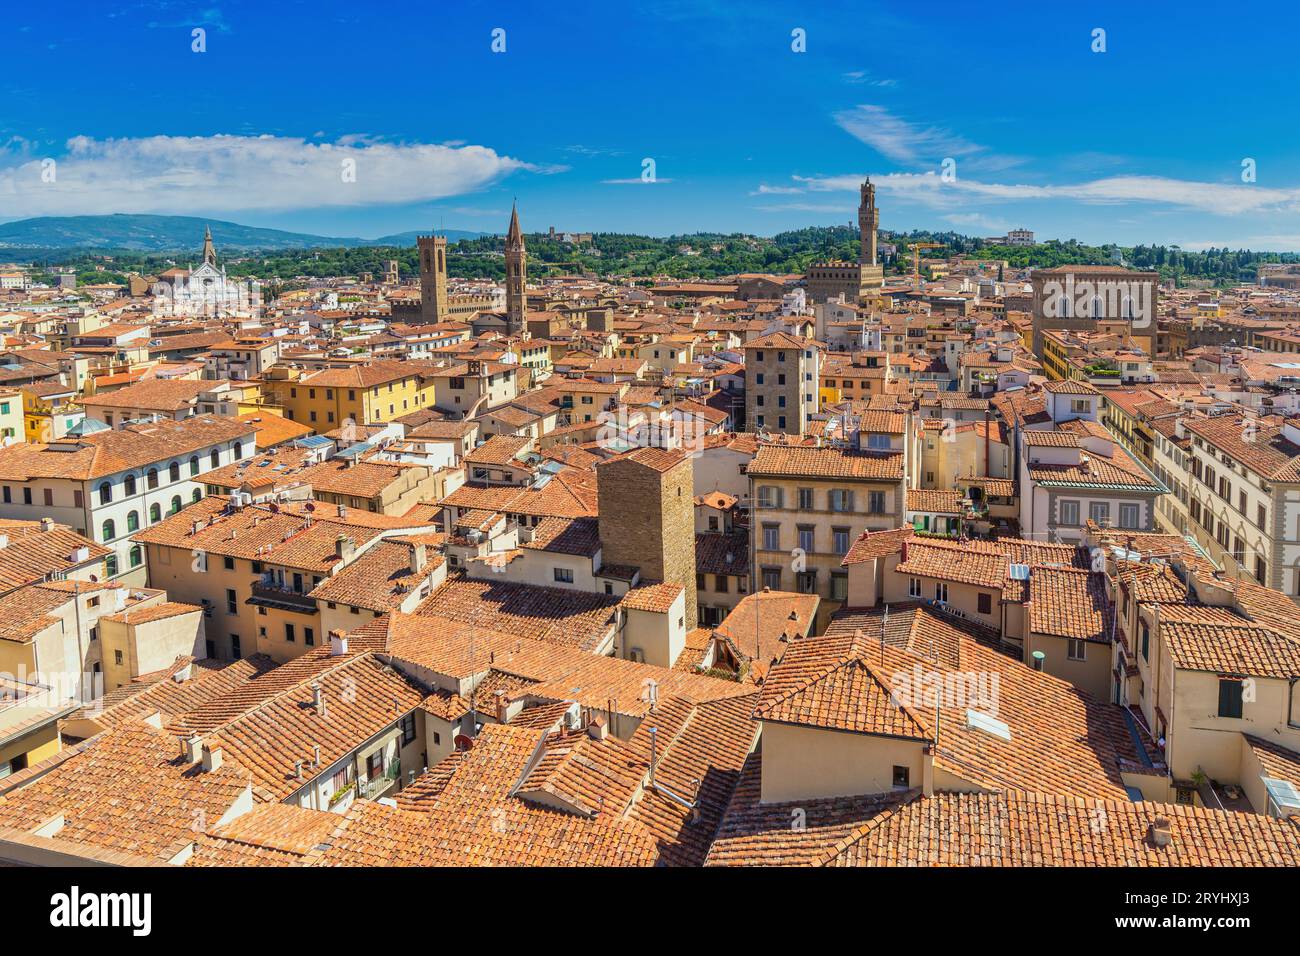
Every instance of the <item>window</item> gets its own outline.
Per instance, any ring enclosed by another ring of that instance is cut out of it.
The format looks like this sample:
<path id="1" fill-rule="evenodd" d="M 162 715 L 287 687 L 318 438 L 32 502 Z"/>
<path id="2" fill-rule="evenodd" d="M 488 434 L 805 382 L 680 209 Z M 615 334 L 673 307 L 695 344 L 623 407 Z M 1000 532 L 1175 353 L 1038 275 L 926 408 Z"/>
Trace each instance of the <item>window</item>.
<path id="1" fill-rule="evenodd" d="M 832 489 L 829 494 L 830 506 L 831 510 L 837 512 L 846 512 L 853 510 L 853 492 L 848 490 L 840 489 Z"/>
<path id="2" fill-rule="evenodd" d="M 992 613 L 992 598 L 990 594 L 986 593 L 979 593 L 977 597 L 977 605 L 978 613 L 987 615 Z"/>
<path id="3" fill-rule="evenodd" d="M 1091 502 L 1089 505 L 1089 518 L 1098 524 L 1103 526 L 1110 521 L 1110 507 L 1109 502 Z"/>
<path id="4" fill-rule="evenodd" d="M 122 666 L 124 662 L 124 658 L 123 651 L 118 649 L 113 652 L 116 666 Z"/>
<path id="5" fill-rule="evenodd" d="M 556 567 L 553 570 L 554 581 L 562 583 L 572 583 L 574 578 L 572 569 Z"/>
<path id="6" fill-rule="evenodd" d="M 109 504 L 112 500 L 112 491 L 110 483 L 104 482 L 98 486 L 99 497 L 101 504 Z"/>
<path id="7" fill-rule="evenodd" d="M 105 557 L 105 573 L 107 577 L 114 577 L 118 572 L 118 564 L 116 556 L 111 554 Z"/>
<path id="8" fill-rule="evenodd" d="M 1072 638 L 1068 640 L 1067 656 L 1069 660 L 1080 661 L 1086 661 L 1086 641 Z"/>
<path id="9" fill-rule="evenodd" d="M 882 433 L 869 433 L 867 445 L 869 450 L 890 450 L 891 446 L 890 435 Z"/>
<path id="10" fill-rule="evenodd" d="M 147 487 L 150 489 L 154 489 L 158 488 L 159 484 L 158 469 L 152 467 L 147 470 L 146 479 Z"/>
<path id="11" fill-rule="evenodd" d="M 935 587 L 935 600 L 941 602 L 948 602 L 948 586 L 946 582 L 936 582 Z"/>
<path id="12" fill-rule="evenodd" d="M 1228 718 L 1241 718 L 1243 711 L 1243 681 L 1236 677 L 1219 677 L 1219 695 L 1218 716 Z"/>
<path id="13" fill-rule="evenodd" d="M 127 529 L 128 533 L 138 530 L 139 526 L 139 516 L 137 511 L 133 510 L 127 514 Z"/>
<path id="14" fill-rule="evenodd" d="M 286 642 L 295 642 L 296 638 L 295 627 L 294 623 L 286 622 L 284 626 L 285 638 Z"/>
<path id="15" fill-rule="evenodd" d="M 847 600 L 847 574 L 843 572 L 836 572 L 832 571 L 830 576 L 831 586 L 831 599 L 837 601 L 843 602 Z"/>
<path id="16" fill-rule="evenodd" d="M 715 580 L 715 591 L 718 593 L 729 593 L 729 578 L 725 575 L 717 574 L 714 576 Z"/>
<path id="17" fill-rule="evenodd" d="M 800 488 L 798 491 L 798 506 L 800 510 L 812 510 L 814 507 L 814 489 L 810 488 Z"/>
<path id="18" fill-rule="evenodd" d="M 1140 635 L 1141 655 L 1144 660 L 1149 660 L 1149 640 L 1150 634 L 1149 627 L 1146 621 L 1140 621 Z"/>
<path id="19" fill-rule="evenodd" d="M 131 568 L 139 567 L 142 562 L 142 554 L 140 546 L 136 545 L 129 550 L 129 563 Z"/>
<path id="20" fill-rule="evenodd" d="M 874 514 L 884 514 L 886 509 L 885 500 L 885 493 L 882 491 L 870 491 L 868 498 L 868 512 Z"/>
<path id="21" fill-rule="evenodd" d="M 210 464 L 213 469 L 220 467 L 220 457 L 219 450 L 214 448 L 210 453 Z"/>
<path id="22" fill-rule="evenodd" d="M 1138 505 L 1134 503 L 1121 503 L 1119 506 L 1119 523 L 1121 528 L 1126 529 L 1137 529 L 1139 526 L 1139 516 L 1140 510 Z"/>
<path id="23" fill-rule="evenodd" d="M 764 524 L 762 528 L 762 546 L 763 550 L 774 551 L 780 549 L 780 526 L 777 524 Z"/>
<path id="24" fill-rule="evenodd" d="M 192 476 L 198 475 L 200 470 L 200 463 L 197 455 L 192 455 L 189 460 L 191 477 Z"/>
<path id="25" fill-rule="evenodd" d="M 159 522 L 162 516 L 160 504 L 155 503 L 150 506 L 150 522 L 151 524 Z"/>
<path id="26" fill-rule="evenodd" d="M 240 659 L 242 656 L 240 639 L 238 635 L 232 633 L 230 636 L 232 656 L 236 659 Z"/>
<path id="27" fill-rule="evenodd" d="M 181 496 L 177 495 L 172 497 L 169 512 L 169 514 L 176 514 L 183 508 Z"/>
<path id="28" fill-rule="evenodd" d="M 812 552 L 815 550 L 814 543 L 814 528 L 810 526 L 801 526 L 798 527 L 798 547 L 805 552 Z"/>
<path id="29" fill-rule="evenodd" d="M 237 614 L 238 608 L 237 593 L 235 589 L 228 588 L 226 591 L 227 611 L 231 614 Z"/>
<path id="30" fill-rule="evenodd" d="M 415 742 L 417 734 L 416 731 L 416 720 L 413 712 L 402 717 L 400 724 L 402 737 L 402 746 L 408 746 Z"/>
<path id="31" fill-rule="evenodd" d="M 123 479 L 124 493 L 128 498 L 136 494 L 137 488 L 136 478 L 132 475 L 128 475 Z"/>
<path id="32" fill-rule="evenodd" d="M 922 584 L 920 579 L 915 577 L 909 578 L 909 596 L 913 598 L 920 598 L 922 595 Z"/>
<path id="33" fill-rule="evenodd" d="M 1059 521 L 1060 525 L 1077 526 L 1080 524 L 1079 517 L 1079 502 L 1076 500 L 1062 500 L 1059 504 Z"/>
<path id="34" fill-rule="evenodd" d="M 812 594 L 816 593 L 816 579 L 817 575 L 816 571 L 807 571 L 796 574 L 796 585 L 798 592 L 806 594 Z"/>
<path id="35" fill-rule="evenodd" d="M 762 586 L 774 590 L 780 590 L 781 586 L 781 570 L 778 568 L 769 568 L 762 568 Z"/>
<path id="36" fill-rule="evenodd" d="M 235 566 L 234 558 L 230 556 L 223 556 L 223 565 L 226 570 L 234 570 Z"/>
<path id="37" fill-rule="evenodd" d="M 772 486 L 760 486 L 758 490 L 759 508 L 781 509 L 783 505 L 783 489 Z"/>
<path id="38" fill-rule="evenodd" d="M 116 537 L 115 524 L 111 518 L 103 522 L 102 529 L 102 539 L 105 541 L 111 541 Z"/>
<path id="39" fill-rule="evenodd" d="M 1267 522 L 1267 510 L 1265 505 L 1261 504 L 1257 506 L 1256 525 L 1262 530 L 1264 529 Z"/>
<path id="40" fill-rule="evenodd" d="M 309 646 L 315 646 L 314 632 L 314 628 L 310 627 L 304 627 L 304 645 Z"/>
<path id="41" fill-rule="evenodd" d="M 910 788 L 910 772 L 908 767 L 904 766 L 894 765 L 892 769 L 892 781 L 894 787 L 905 788 Z"/>
<path id="42" fill-rule="evenodd" d="M 832 528 L 833 548 L 834 553 L 842 556 L 846 554 L 850 546 L 850 530 L 847 528 L 838 527 Z"/>
<path id="43" fill-rule="evenodd" d="M 1266 586 L 1267 576 L 1267 562 L 1261 557 L 1256 557 L 1255 564 L 1255 570 L 1254 574 L 1258 583 Z"/>

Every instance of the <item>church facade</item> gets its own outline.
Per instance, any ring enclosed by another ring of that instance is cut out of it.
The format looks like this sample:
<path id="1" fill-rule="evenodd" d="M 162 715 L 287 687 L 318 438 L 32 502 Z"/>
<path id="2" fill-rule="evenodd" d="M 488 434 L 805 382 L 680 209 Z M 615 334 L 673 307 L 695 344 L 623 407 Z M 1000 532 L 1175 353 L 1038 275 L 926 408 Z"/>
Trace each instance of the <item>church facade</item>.
<path id="1" fill-rule="evenodd" d="M 227 277 L 224 265 L 219 268 L 210 229 L 205 231 L 201 265 L 194 270 L 173 269 L 161 274 L 152 289 L 154 314 L 161 316 L 198 317 L 252 316 L 261 313 L 260 285 L 254 280 L 242 280 Z"/>

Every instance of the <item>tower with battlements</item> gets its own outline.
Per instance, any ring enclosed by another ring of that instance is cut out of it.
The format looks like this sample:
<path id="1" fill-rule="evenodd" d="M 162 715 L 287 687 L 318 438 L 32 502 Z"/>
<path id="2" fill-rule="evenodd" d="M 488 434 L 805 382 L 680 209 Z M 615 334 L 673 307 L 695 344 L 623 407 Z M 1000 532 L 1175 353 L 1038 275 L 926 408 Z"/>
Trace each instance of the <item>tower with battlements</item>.
<path id="1" fill-rule="evenodd" d="M 449 316 L 446 262 L 447 239 L 443 236 L 418 236 L 417 241 L 420 262 L 421 312 L 422 321 L 430 324 L 443 321 Z"/>

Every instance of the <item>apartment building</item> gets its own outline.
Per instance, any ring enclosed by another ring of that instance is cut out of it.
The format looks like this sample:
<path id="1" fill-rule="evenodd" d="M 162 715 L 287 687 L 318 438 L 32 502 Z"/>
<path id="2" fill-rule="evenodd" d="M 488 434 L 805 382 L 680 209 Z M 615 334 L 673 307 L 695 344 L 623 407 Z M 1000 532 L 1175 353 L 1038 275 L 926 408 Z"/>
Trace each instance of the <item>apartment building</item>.
<path id="1" fill-rule="evenodd" d="M 130 537 L 137 531 L 156 524 L 202 498 L 201 472 L 254 455 L 256 427 L 236 419 L 199 416 L 182 420 L 143 424 L 40 444 L 23 444 L 0 449 L 0 516 L 31 520 L 47 516 L 113 551 L 105 559 L 105 576 L 143 585 L 145 579 L 144 552 Z"/>
<path id="2" fill-rule="evenodd" d="M 284 410 L 285 418 L 311 426 L 320 432 L 332 430 L 350 421 L 357 425 L 385 422 L 434 405 L 434 393 L 429 375 L 435 367 L 426 363 L 390 361 L 380 361 L 337 368 L 327 368 L 293 377 L 266 377 L 263 383 L 265 389 Z"/>
<path id="3" fill-rule="evenodd" d="M 807 431 L 811 417 L 818 410 L 818 391 L 820 383 L 820 357 L 818 348 L 811 340 L 798 338 L 785 332 L 774 332 L 751 340 L 745 344 L 745 407 L 747 428 L 759 432 L 802 434 Z"/>
<path id="4" fill-rule="evenodd" d="M 819 595 L 822 599 L 822 620 L 848 599 L 848 579 L 840 563 L 862 531 L 892 529 L 904 522 L 907 456 L 903 434 L 905 417 L 897 413 L 881 423 L 882 431 L 859 434 L 855 447 L 819 447 L 761 444 L 748 468 L 749 499 L 752 503 L 752 587 Z"/>

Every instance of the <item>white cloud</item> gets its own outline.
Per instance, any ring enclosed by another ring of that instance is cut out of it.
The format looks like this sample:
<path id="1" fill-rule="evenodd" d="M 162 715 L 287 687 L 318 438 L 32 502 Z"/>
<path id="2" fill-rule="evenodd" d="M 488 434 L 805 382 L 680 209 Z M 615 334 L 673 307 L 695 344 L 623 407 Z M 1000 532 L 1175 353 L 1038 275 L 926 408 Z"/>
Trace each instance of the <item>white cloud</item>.
<path id="1" fill-rule="evenodd" d="M 960 176 L 949 183 L 936 173 L 896 173 L 873 177 L 872 181 L 881 192 L 938 209 L 969 205 L 973 200 L 994 203 L 1041 200 L 1068 200 L 1097 205 L 1140 203 L 1162 204 L 1217 215 L 1230 216 L 1251 213 L 1300 213 L 1300 188 L 1267 188 L 1251 184 L 1211 183 L 1152 176 L 1116 176 L 1074 184 L 1038 185 L 986 182 Z M 796 183 L 811 192 L 857 191 L 863 174 L 824 177 L 792 177 Z"/>
<path id="2" fill-rule="evenodd" d="M 0 151 L 0 204 L 8 217 L 113 213 L 186 213 L 297 209 L 386 204 L 434 200 L 473 192 L 519 170 L 550 174 L 566 167 L 541 167 L 499 154 L 487 146 L 389 143 L 358 136 L 343 137 L 337 143 L 319 143 L 296 137 L 217 135 L 206 137 L 159 136 L 131 139 L 73 138 L 67 142 L 65 155 L 56 157 L 54 182 L 42 181 L 43 159 L 11 149 Z M 355 181 L 344 181 L 347 161 L 355 166 Z"/>
<path id="3" fill-rule="evenodd" d="M 970 142 L 950 131 L 935 127 L 922 127 L 895 116 L 884 106 L 866 104 L 834 114 L 835 121 L 842 129 L 891 160 L 906 164 L 937 163 L 946 157 L 968 156 L 983 151 L 984 147 Z"/>

